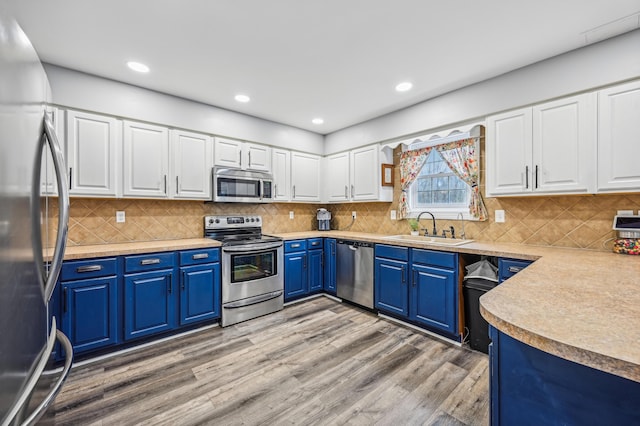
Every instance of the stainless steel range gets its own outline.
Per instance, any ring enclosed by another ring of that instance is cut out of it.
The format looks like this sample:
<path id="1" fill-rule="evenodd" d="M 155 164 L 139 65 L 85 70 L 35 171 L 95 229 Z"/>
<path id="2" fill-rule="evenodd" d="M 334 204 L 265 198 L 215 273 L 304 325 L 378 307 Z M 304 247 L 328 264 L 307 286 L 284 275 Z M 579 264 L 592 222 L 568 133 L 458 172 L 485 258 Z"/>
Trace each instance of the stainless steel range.
<path id="1" fill-rule="evenodd" d="M 282 309 L 284 300 L 283 242 L 281 238 L 262 234 L 262 217 L 253 215 L 235 215 L 231 216 L 205 216 L 205 237 L 222 242 L 222 316 L 221 323 L 223 327 L 277 311 Z"/>

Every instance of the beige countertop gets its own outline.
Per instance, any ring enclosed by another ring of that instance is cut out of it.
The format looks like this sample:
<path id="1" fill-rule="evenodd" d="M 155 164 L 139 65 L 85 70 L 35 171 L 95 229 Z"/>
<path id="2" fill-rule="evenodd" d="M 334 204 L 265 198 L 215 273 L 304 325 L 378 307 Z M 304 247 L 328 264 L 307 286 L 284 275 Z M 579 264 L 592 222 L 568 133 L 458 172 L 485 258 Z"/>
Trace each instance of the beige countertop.
<path id="1" fill-rule="evenodd" d="M 481 314 L 497 329 L 531 346 L 560 357 L 635 381 L 640 383 L 640 329 L 636 328 L 640 321 L 640 256 L 630 256 L 604 252 L 521 245 L 474 242 L 454 247 L 395 241 L 373 234 L 339 231 L 313 232 L 278 234 L 285 239 L 317 237 L 347 238 L 371 242 L 456 252 L 533 260 L 540 259 L 502 284 L 481 297 Z"/>
<path id="2" fill-rule="evenodd" d="M 275 234 L 287 240 L 318 237 L 344 238 L 386 244 L 453 252 L 532 260 L 536 262 L 480 298 L 481 314 L 497 329 L 531 346 L 566 359 L 633 380 L 640 383 L 640 329 L 635 327 L 640 321 L 640 257 L 577 249 L 568 249 L 512 244 L 473 242 L 459 246 L 444 246 L 407 241 L 388 240 L 384 235 L 346 231 L 309 231 L 302 232 Z M 201 248 L 220 247 L 219 242 L 204 238 L 67 247 L 65 260 Z"/>
<path id="3" fill-rule="evenodd" d="M 134 254 L 151 253 L 156 252 L 207 248 L 218 247 L 222 246 L 219 242 L 205 238 L 195 238 L 191 239 L 163 240 L 156 241 L 136 242 L 111 244 L 76 246 L 68 246 L 66 249 L 64 259 L 69 260 Z M 50 257 L 45 256 L 45 260 L 50 260 Z"/>

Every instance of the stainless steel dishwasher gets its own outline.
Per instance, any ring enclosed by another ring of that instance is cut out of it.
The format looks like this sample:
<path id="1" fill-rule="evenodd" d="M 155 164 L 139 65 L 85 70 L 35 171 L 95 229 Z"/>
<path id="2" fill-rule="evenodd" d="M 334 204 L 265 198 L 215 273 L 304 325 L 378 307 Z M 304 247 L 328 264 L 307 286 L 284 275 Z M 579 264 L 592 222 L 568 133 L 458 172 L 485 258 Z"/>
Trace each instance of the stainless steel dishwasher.
<path id="1" fill-rule="evenodd" d="M 336 274 L 337 296 L 341 298 L 371 309 L 374 307 L 374 282 L 373 278 L 374 268 L 374 247 L 372 243 L 348 240 L 338 239 L 337 244 Z"/>

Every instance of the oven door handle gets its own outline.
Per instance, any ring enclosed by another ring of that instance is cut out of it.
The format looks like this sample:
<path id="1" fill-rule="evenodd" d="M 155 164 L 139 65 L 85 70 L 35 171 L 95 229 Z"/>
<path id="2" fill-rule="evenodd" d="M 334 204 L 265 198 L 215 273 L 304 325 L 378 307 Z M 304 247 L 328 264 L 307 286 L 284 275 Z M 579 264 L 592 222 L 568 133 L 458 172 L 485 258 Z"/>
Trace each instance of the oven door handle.
<path id="1" fill-rule="evenodd" d="M 283 245 L 283 241 L 277 241 L 279 242 L 268 243 L 250 244 L 238 246 L 230 246 L 222 248 L 224 252 L 246 252 L 258 250 L 264 250 L 282 247 Z"/>
<path id="2" fill-rule="evenodd" d="M 223 305 L 223 309 L 237 309 L 271 300 L 280 297 L 283 293 L 283 291 L 276 291 L 257 296 L 252 297 L 238 301 L 227 303 Z"/>

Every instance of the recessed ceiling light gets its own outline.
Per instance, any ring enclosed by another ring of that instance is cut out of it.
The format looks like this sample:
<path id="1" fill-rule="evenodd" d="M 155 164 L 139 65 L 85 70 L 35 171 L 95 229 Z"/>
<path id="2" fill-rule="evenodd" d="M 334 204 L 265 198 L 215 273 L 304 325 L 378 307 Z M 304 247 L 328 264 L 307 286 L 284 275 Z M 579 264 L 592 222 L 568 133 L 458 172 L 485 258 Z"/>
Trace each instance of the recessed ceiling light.
<path id="1" fill-rule="evenodd" d="M 144 64 L 138 62 L 132 61 L 126 62 L 128 67 L 133 70 L 142 73 L 146 73 L 150 70 L 148 66 Z"/>
<path id="2" fill-rule="evenodd" d="M 250 97 L 246 95 L 240 94 L 239 94 L 235 96 L 235 100 L 239 102 L 246 103 L 250 101 Z"/>
<path id="3" fill-rule="evenodd" d="M 321 118 L 314 118 L 312 121 L 313 124 L 319 125 L 324 123 L 324 120 Z"/>
<path id="4" fill-rule="evenodd" d="M 401 82 L 403 83 L 399 83 L 395 88 L 396 91 L 400 92 L 404 92 L 409 90 L 413 87 L 412 83 L 408 82 Z"/>

